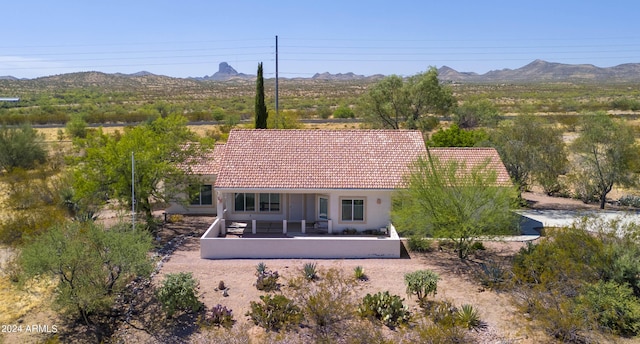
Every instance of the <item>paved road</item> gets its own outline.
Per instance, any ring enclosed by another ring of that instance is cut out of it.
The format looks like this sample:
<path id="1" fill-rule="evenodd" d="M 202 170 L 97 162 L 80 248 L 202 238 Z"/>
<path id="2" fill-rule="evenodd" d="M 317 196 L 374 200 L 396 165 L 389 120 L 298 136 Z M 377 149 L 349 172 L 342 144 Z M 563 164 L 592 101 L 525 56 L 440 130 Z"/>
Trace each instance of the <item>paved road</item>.
<path id="1" fill-rule="evenodd" d="M 619 219 L 623 222 L 632 222 L 640 223 L 640 213 L 636 211 L 619 211 L 597 210 L 521 210 L 516 212 L 523 217 L 522 230 L 524 234 L 529 233 L 532 235 L 535 233 L 537 228 L 546 227 L 560 227 L 569 226 L 576 221 L 585 217 L 599 218 L 605 221 L 615 220 Z"/>

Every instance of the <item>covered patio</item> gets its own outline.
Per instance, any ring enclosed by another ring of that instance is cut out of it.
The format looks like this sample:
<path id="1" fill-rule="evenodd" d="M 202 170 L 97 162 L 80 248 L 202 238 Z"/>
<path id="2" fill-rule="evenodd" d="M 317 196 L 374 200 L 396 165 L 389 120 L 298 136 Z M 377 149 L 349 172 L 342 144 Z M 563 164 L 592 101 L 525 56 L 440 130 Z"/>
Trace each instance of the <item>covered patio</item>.
<path id="1" fill-rule="evenodd" d="M 335 233 L 330 234 L 325 230 L 318 230 L 309 228 L 303 233 L 299 223 L 287 225 L 287 231 L 273 223 L 257 221 L 254 233 L 248 226 L 224 227 L 220 219 L 216 219 L 200 239 L 200 251 L 202 259 L 221 259 L 244 258 L 258 259 L 281 258 L 322 258 L 326 259 L 355 258 L 400 258 L 401 246 L 400 238 L 392 225 L 389 225 L 387 235 L 346 235 Z"/>

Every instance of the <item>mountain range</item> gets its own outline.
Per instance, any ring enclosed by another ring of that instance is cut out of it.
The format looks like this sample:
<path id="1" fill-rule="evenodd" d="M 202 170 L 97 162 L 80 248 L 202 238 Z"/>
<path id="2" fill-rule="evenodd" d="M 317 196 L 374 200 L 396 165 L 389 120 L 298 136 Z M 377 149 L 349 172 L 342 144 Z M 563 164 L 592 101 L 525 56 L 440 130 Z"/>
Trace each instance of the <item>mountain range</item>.
<path id="1" fill-rule="evenodd" d="M 604 68 L 595 66 L 590 64 L 568 64 L 554 63 L 541 60 L 536 60 L 520 68 L 514 69 L 493 70 L 483 74 L 460 72 L 446 66 L 442 67 L 438 70 L 440 79 L 455 82 L 474 82 L 483 83 L 506 82 L 561 82 L 565 81 L 578 82 L 636 82 L 640 81 L 640 63 L 634 63 L 622 64 L 617 66 Z"/>
<path id="2" fill-rule="evenodd" d="M 541 60 L 536 60 L 524 66 L 516 69 L 493 70 L 483 74 L 471 72 L 459 72 L 447 66 L 440 67 L 438 71 L 440 80 L 450 82 L 473 83 L 512 83 L 535 82 L 640 82 L 640 63 L 631 63 L 610 67 L 599 67 L 589 64 L 566 64 L 549 62 Z M 219 70 L 210 76 L 186 78 L 182 80 L 226 82 L 230 81 L 247 81 L 255 79 L 255 75 L 240 73 L 227 63 L 223 62 L 219 64 Z M 364 80 L 368 79 L 375 80 L 385 76 L 378 74 L 369 76 L 359 75 L 352 73 L 343 73 L 333 74 L 326 72 L 314 74 L 310 79 L 316 80 Z M 86 74 L 95 77 L 100 72 L 85 72 L 83 73 L 72 73 L 34 79 L 39 80 L 51 79 L 58 80 L 63 79 L 67 75 L 77 78 L 78 75 Z M 157 75 L 144 71 L 131 74 L 125 74 L 117 73 L 108 75 L 122 77 L 153 77 Z M 0 80 L 20 81 L 25 79 L 18 79 L 12 76 L 0 76 Z M 156 76 L 161 78 L 180 79 L 163 76 Z M 308 79 L 310 78 L 295 78 L 299 79 Z"/>

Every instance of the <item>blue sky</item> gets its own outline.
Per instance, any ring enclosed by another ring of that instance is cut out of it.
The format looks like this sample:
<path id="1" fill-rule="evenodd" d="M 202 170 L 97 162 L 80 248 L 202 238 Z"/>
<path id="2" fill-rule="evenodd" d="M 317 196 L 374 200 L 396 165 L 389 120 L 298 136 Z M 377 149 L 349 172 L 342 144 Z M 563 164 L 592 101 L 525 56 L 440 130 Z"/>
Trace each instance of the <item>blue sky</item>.
<path id="1" fill-rule="evenodd" d="M 637 19 L 640 8 L 639 1 L 546 0 L 534 1 L 376 1 L 270 1 L 122 0 L 100 1 L 74 0 L 15 0 L 3 2 L 1 9 L 0 74 L 27 78 L 89 70 L 129 73 L 145 70 L 153 73 L 177 77 L 202 76 L 216 73 L 219 62 L 228 62 L 240 73 L 255 74 L 258 62 L 263 62 L 266 77 L 273 77 L 275 70 L 275 36 L 279 35 L 279 71 L 281 77 L 311 77 L 315 72 L 412 75 L 425 70 L 430 66 L 448 66 L 460 71 L 484 73 L 490 70 L 520 67 L 536 59 L 573 64 L 592 64 L 601 67 L 640 62 L 640 30 Z"/>

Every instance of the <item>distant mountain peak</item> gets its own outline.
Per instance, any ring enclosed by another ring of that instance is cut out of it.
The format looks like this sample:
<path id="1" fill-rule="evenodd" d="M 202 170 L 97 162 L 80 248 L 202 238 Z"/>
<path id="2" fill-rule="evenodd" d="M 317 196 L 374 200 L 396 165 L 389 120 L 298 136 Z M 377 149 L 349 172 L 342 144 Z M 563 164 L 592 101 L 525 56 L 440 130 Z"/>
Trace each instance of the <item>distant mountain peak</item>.
<path id="1" fill-rule="evenodd" d="M 255 77 L 253 76 L 242 73 L 238 73 L 233 67 L 226 62 L 222 62 L 219 64 L 219 68 L 217 72 L 210 76 L 205 76 L 201 78 L 194 78 L 200 80 L 205 80 L 224 81 L 234 79 L 250 79 Z"/>
<path id="2" fill-rule="evenodd" d="M 235 75 L 239 74 L 235 69 L 226 62 L 221 62 L 219 65 L 219 70 L 214 75 L 218 74 L 221 75 Z"/>

